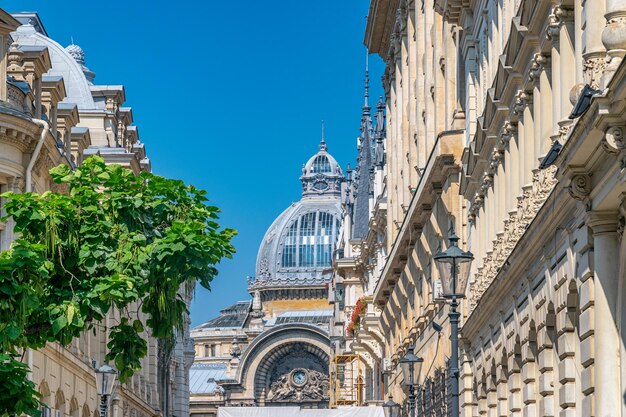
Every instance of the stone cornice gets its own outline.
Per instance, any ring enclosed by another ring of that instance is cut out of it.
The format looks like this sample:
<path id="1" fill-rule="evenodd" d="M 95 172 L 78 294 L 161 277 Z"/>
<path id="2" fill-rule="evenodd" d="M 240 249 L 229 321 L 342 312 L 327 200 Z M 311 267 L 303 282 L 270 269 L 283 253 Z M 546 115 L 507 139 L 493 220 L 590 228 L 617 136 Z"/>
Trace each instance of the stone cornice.
<path id="1" fill-rule="evenodd" d="M 392 34 L 396 20 L 396 11 L 401 0 L 372 0 L 370 4 L 369 12 L 365 31 L 364 42 L 370 53 L 377 53 L 385 60 L 389 59 L 388 52 Z"/>
<path id="2" fill-rule="evenodd" d="M 382 305 L 386 303 L 398 279 L 408 260 L 408 251 L 412 249 L 414 244 L 409 241 L 418 238 L 424 224 L 430 220 L 432 207 L 440 195 L 435 191 L 446 181 L 448 177 L 460 171 L 462 143 L 464 131 L 441 132 L 436 141 L 422 176 L 414 193 L 400 230 L 392 247 L 379 280 L 373 293 L 374 303 Z"/>

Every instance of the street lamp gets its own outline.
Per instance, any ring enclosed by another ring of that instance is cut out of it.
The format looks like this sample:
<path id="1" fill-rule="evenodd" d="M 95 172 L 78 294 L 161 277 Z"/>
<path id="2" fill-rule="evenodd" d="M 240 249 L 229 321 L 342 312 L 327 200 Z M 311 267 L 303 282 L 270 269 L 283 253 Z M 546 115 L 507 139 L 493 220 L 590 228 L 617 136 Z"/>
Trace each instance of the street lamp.
<path id="1" fill-rule="evenodd" d="M 100 408 L 100 417 L 107 417 L 108 399 L 112 395 L 117 378 L 117 371 L 108 365 L 104 365 L 95 370 L 96 376 L 96 387 L 98 395 L 101 397 Z"/>
<path id="2" fill-rule="evenodd" d="M 408 398 L 409 402 L 410 417 L 415 417 L 415 387 L 419 382 L 419 377 L 424 359 L 414 355 L 414 346 L 410 346 L 406 355 L 399 361 L 404 379 L 404 384 L 408 386 L 409 392 Z"/>
<path id="3" fill-rule="evenodd" d="M 399 417 L 400 413 L 400 404 L 397 403 L 393 401 L 391 394 L 389 394 L 388 401 L 383 404 L 383 409 L 385 417 Z"/>
<path id="4" fill-rule="evenodd" d="M 472 253 L 468 251 L 464 252 L 458 246 L 458 238 L 453 231 L 449 238 L 449 246 L 447 250 L 443 252 L 439 251 L 434 257 L 438 269 L 442 284 L 443 296 L 451 299 L 449 315 L 451 327 L 451 359 L 450 366 L 452 398 L 451 405 L 451 415 L 454 417 L 459 417 L 459 385 L 458 381 L 459 373 L 458 342 L 458 326 L 460 314 L 457 310 L 458 304 L 456 299 L 465 297 L 465 291 L 467 286 L 471 263 L 474 258 Z"/>

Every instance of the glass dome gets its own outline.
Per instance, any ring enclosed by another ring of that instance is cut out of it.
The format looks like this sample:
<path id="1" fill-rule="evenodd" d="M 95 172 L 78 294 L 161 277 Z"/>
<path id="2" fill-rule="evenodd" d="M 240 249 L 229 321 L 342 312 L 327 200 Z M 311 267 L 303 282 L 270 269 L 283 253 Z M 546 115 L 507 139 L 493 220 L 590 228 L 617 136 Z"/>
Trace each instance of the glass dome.
<path id="1" fill-rule="evenodd" d="M 345 179 L 341 170 L 335 159 L 327 152 L 326 143 L 321 141 L 318 152 L 313 155 L 303 167 L 303 173 L 300 179 L 303 186 L 303 195 L 301 200 L 294 203 L 279 215 L 268 229 L 259 248 L 255 277 L 248 289 L 273 288 L 282 289 L 297 286 L 315 287 L 324 285 L 329 279 L 333 252 L 339 231 L 342 214 L 341 202 L 342 186 Z"/>
<path id="2" fill-rule="evenodd" d="M 319 211 L 306 213 L 302 215 L 293 221 L 284 234 L 281 245 L 282 249 L 282 254 L 280 264 L 280 268 L 317 267 L 329 267 L 331 264 L 333 245 L 336 240 L 340 221 L 338 217 L 328 212 Z"/>

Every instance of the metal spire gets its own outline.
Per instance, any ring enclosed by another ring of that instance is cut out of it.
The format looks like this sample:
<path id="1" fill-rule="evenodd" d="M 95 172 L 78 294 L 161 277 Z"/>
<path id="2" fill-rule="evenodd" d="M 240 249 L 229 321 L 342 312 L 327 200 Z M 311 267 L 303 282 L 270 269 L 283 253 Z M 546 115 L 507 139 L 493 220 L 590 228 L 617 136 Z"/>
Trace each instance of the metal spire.
<path id="1" fill-rule="evenodd" d="M 319 150 L 326 150 L 327 148 L 325 140 L 324 124 L 324 120 L 322 118 L 321 125 L 321 141 L 319 145 Z"/>
<path id="2" fill-rule="evenodd" d="M 371 109 L 368 102 L 369 94 L 369 52 L 366 48 L 366 53 L 365 76 L 365 80 L 364 99 L 364 103 L 363 110 L 364 114 L 369 114 L 369 113 Z"/>

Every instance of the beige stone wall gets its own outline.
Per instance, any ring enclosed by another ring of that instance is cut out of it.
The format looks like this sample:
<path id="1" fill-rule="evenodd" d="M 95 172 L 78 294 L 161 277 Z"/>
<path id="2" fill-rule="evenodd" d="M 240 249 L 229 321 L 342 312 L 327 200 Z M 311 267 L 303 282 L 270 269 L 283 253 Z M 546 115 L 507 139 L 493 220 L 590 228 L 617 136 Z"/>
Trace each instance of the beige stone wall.
<path id="1" fill-rule="evenodd" d="M 381 362 L 387 381 L 385 389 L 398 401 L 406 398 L 397 364 L 409 345 L 415 345 L 416 353 L 427 362 L 420 380 L 424 381 L 449 358 L 447 304 L 437 297 L 438 278 L 432 255 L 446 247 L 446 236 L 453 227 L 461 239 L 460 246 L 475 253 L 466 301 L 462 302 L 462 341 L 461 403 L 463 416 L 508 416 L 623 415 L 626 376 L 620 363 L 626 355 L 621 331 L 625 314 L 619 309 L 626 297 L 621 280 L 625 273 L 624 212 L 625 121 L 622 89 L 626 82 L 622 49 L 626 44 L 626 6 L 620 1 L 554 1 L 506 0 L 497 1 L 381 0 L 372 3 L 365 36 L 366 46 L 386 60 L 387 148 L 387 258 L 371 292 L 374 301 L 351 345 L 372 363 Z M 588 111 L 570 121 L 568 117 L 584 83 L 604 90 L 592 100 Z M 540 169 L 540 164 L 557 141 L 563 148 L 550 166 Z M 441 336 L 431 326 L 433 321 L 443 325 Z"/>

